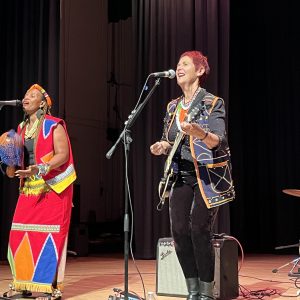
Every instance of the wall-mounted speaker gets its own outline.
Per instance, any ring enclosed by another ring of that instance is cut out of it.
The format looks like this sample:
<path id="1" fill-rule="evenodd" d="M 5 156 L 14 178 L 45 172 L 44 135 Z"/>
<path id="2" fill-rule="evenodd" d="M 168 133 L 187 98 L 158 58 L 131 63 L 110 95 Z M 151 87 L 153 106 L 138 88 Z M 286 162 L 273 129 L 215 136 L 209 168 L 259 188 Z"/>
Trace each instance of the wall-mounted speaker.
<path id="1" fill-rule="evenodd" d="M 188 293 L 187 290 L 184 276 L 175 251 L 173 238 L 162 238 L 158 240 L 156 264 L 156 291 L 157 295 L 165 296 L 186 297 Z M 237 244 L 234 240 L 224 238 L 220 239 L 214 239 L 213 242 L 215 250 L 215 283 L 214 294 L 217 299 L 230 299 L 238 297 L 239 293 L 238 286 L 238 249 Z"/>

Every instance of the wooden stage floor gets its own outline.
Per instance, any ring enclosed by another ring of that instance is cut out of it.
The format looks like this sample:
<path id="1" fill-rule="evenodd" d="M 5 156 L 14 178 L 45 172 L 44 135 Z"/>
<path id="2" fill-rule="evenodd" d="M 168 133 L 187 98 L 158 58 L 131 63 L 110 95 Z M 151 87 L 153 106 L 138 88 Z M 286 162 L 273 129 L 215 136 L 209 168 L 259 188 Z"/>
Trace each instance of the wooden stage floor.
<path id="1" fill-rule="evenodd" d="M 109 296 L 113 294 L 112 288 L 124 288 L 124 262 L 122 254 L 103 254 L 98 256 L 80 257 L 68 257 L 65 281 L 65 290 L 63 299 L 78 300 L 107 300 Z M 287 255 L 249 255 L 245 254 L 245 259 L 239 274 L 239 285 L 250 291 L 266 290 L 266 293 L 274 292 L 276 294 L 269 296 L 265 296 L 253 293 L 248 299 L 280 299 L 293 299 L 297 297 L 297 292 L 300 288 L 300 279 L 299 281 L 299 289 L 295 286 L 295 277 L 287 276 L 292 266 L 292 264 L 280 269 L 278 273 L 272 273 L 272 270 L 281 266 L 297 258 L 297 256 Z M 141 273 L 144 284 L 147 291 L 155 291 L 156 283 L 156 264 L 155 260 L 137 260 L 136 263 Z M 143 297 L 143 289 L 141 280 L 135 267 L 131 259 L 129 262 L 129 289 Z M 6 262 L 2 262 L 0 266 L 0 290 L 1 294 L 6 291 L 10 280 L 10 273 L 9 268 Z M 156 300 L 181 300 L 185 298 L 157 296 Z M 237 299 L 247 299 L 247 295 L 242 295 L 240 291 L 240 295 Z"/>

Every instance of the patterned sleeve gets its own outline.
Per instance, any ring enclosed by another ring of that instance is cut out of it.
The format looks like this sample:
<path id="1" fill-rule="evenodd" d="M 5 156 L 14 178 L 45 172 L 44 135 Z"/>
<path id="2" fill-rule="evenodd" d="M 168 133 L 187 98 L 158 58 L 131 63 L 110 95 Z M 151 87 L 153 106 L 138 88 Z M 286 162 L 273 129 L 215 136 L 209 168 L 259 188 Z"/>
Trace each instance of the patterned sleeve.
<path id="1" fill-rule="evenodd" d="M 227 143 L 226 122 L 226 114 L 225 107 L 223 99 L 219 98 L 212 111 L 210 115 L 208 120 L 210 132 L 214 133 L 215 134 L 219 137 L 220 141 L 219 145 L 216 147 L 219 149 L 225 147 L 227 147 Z"/>

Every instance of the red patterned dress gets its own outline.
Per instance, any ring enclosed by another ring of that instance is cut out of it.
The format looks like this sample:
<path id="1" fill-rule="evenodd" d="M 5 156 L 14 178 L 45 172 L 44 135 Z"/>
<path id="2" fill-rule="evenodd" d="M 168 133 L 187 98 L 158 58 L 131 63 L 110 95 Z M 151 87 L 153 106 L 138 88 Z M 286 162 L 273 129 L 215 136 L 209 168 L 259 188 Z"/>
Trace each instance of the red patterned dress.
<path id="1" fill-rule="evenodd" d="M 15 211 L 9 239 L 8 258 L 13 276 L 13 288 L 16 290 L 27 290 L 37 292 L 42 292 L 51 293 L 56 289 L 62 290 L 66 259 L 67 242 L 72 206 L 73 186 L 72 184 L 76 178 L 70 142 L 68 137 L 69 147 L 69 160 L 57 169 L 52 170 L 45 176 L 32 176 L 21 181 L 19 198 Z M 63 120 L 46 115 L 40 127 L 38 135 L 34 142 L 34 158 L 36 164 L 46 163 L 52 158 L 54 153 L 53 132 L 59 123 L 67 130 Z M 24 123 L 21 123 L 18 129 L 19 134 L 24 138 Z"/>

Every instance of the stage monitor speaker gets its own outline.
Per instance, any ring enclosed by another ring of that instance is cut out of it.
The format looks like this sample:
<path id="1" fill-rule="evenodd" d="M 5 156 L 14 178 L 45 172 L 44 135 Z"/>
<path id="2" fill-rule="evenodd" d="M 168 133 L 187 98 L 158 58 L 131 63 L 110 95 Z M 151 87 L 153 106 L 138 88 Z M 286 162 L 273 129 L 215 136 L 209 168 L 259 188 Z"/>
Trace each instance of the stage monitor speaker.
<path id="1" fill-rule="evenodd" d="M 186 297 L 188 293 L 187 290 L 184 276 L 175 251 L 173 238 L 160 238 L 157 247 L 156 272 L 156 291 L 157 295 L 165 296 Z M 238 283 L 238 250 L 237 243 L 233 240 L 222 238 L 224 239 L 216 239 L 212 241 L 215 246 L 215 283 L 214 294 L 217 299 L 222 299 L 222 300 L 235 298 L 239 296 Z"/>

